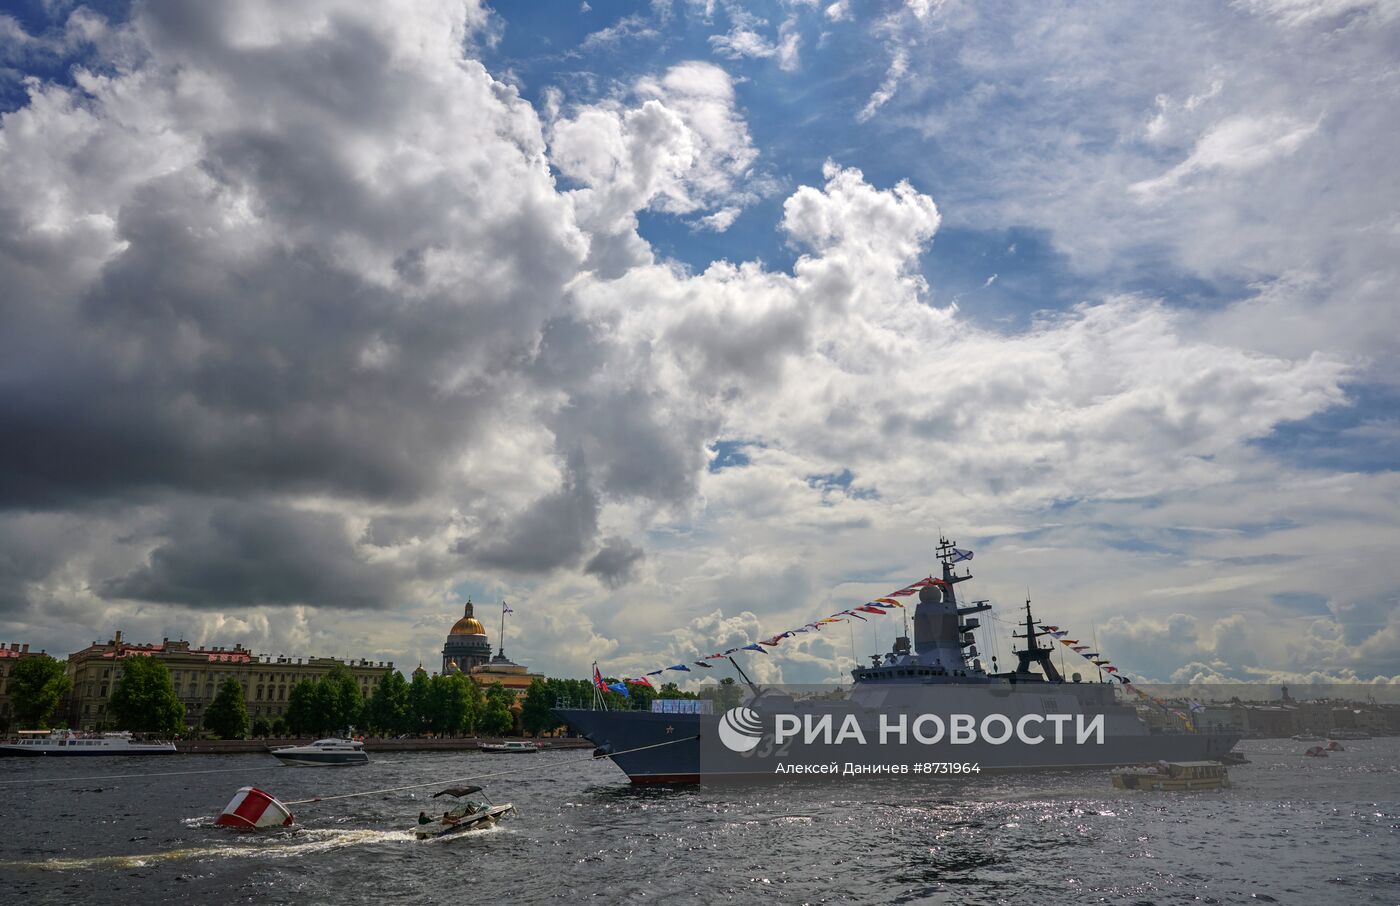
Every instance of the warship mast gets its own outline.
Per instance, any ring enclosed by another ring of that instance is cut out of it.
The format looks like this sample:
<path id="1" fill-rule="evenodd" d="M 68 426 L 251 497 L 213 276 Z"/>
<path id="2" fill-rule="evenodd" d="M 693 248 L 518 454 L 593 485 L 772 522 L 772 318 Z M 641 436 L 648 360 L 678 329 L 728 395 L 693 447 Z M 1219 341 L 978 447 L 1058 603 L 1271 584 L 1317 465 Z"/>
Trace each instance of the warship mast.
<path id="1" fill-rule="evenodd" d="M 1047 630 L 1037 630 L 1031 609 L 1031 601 L 1028 595 L 1025 605 L 1025 634 L 1013 633 L 1013 638 L 1026 638 L 1026 648 L 1013 651 L 1019 660 L 1014 674 L 1018 676 L 1031 675 L 1030 667 L 1033 663 L 1039 666 L 1046 680 L 1050 682 L 1063 682 L 1063 677 L 1053 664 L 1051 648 L 1042 648 L 1037 641 L 1037 637 L 1049 634 Z"/>

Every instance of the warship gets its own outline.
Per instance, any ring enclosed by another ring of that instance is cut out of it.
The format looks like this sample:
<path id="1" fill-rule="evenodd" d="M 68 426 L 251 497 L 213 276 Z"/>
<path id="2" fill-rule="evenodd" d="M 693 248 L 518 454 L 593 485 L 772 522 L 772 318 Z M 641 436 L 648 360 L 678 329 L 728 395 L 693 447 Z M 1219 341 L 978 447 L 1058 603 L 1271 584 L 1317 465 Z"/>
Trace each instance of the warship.
<path id="1" fill-rule="evenodd" d="M 1230 732 L 1156 732 L 1140 718 L 1134 703 L 1124 700 L 1115 681 L 1062 675 L 1052 660 L 1053 646 L 1040 644 L 1049 631 L 1039 627 L 1027 601 L 1014 670 L 985 669 L 977 652 L 974 633 L 981 625 L 977 615 L 992 610 L 987 601 L 960 603 L 955 586 L 972 578 L 969 569 L 958 575 L 953 564 L 964 558 L 953 542 L 941 537 L 937 549 L 943 576 L 922 586 L 913 616 L 913 639 L 905 629 L 888 651 L 851 670 L 852 685 L 843 697 L 801 694 L 788 689 L 759 688 L 733 663 L 749 689 L 747 701 L 721 714 L 705 713 L 698 701 L 693 711 L 609 710 L 599 700 L 593 708 L 555 708 L 558 718 L 595 744 L 598 756 L 610 757 L 634 784 L 743 780 L 810 774 L 938 773 L 1111 767 L 1145 762 L 1218 760 L 1227 757 L 1240 737 Z"/>

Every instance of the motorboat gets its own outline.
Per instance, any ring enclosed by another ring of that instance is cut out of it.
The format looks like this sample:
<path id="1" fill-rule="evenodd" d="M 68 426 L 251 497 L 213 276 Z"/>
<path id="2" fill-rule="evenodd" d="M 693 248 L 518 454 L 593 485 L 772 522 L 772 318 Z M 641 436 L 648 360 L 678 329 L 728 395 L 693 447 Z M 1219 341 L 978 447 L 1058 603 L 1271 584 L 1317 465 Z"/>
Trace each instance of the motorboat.
<path id="1" fill-rule="evenodd" d="M 538 742 L 522 741 L 507 741 L 500 743 L 482 743 L 479 747 L 480 751 L 497 754 L 522 754 L 537 753 L 542 749 Z"/>
<path id="2" fill-rule="evenodd" d="M 361 740 L 326 738 L 307 745 L 285 747 L 270 749 L 271 753 L 288 766 L 342 766 L 367 764 L 369 760 Z"/>
<path id="3" fill-rule="evenodd" d="M 1159 762 L 1153 765 L 1132 766 L 1115 769 L 1112 773 L 1113 785 L 1118 789 L 1152 791 L 1194 791 L 1222 789 L 1230 786 L 1226 765 L 1213 761 L 1197 761 L 1193 762 Z"/>
<path id="4" fill-rule="evenodd" d="M 501 818 L 516 811 L 512 803 L 497 805 L 492 803 L 483 795 L 480 800 L 465 798 L 482 792 L 482 786 L 469 786 L 448 788 L 432 795 L 434 799 L 445 795 L 464 800 L 438 818 L 430 818 L 425 811 L 420 815 L 419 823 L 413 832 L 418 839 L 445 838 L 464 834 L 469 831 L 486 829 L 495 825 Z"/>
<path id="5" fill-rule="evenodd" d="M 136 739 L 130 732 L 85 733 L 67 729 L 38 731 L 19 730 L 17 738 L 0 741 L 0 756 L 38 757 L 43 756 L 100 756 L 176 754 L 175 744 L 169 741 Z"/>

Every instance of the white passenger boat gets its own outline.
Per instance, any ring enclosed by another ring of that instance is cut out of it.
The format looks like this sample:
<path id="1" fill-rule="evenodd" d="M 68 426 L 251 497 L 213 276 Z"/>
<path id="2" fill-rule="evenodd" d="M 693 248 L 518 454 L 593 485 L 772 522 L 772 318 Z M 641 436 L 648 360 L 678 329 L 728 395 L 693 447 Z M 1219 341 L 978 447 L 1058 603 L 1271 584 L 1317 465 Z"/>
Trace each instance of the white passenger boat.
<path id="1" fill-rule="evenodd" d="M 0 756 L 36 757 L 45 756 L 100 756 L 174 754 L 176 750 L 174 743 L 169 741 L 151 741 L 136 739 L 128 732 L 84 733 L 68 729 L 19 731 L 17 738 L 0 741 Z"/>
<path id="2" fill-rule="evenodd" d="M 497 754 L 521 754 L 538 753 L 541 747 L 538 743 L 526 741 L 506 741 L 501 743 L 483 743 L 479 745 L 479 751 Z"/>
<path id="3" fill-rule="evenodd" d="M 338 766 L 367 764 L 369 760 L 362 744 L 359 740 L 328 738 L 307 745 L 274 748 L 270 752 L 288 766 Z"/>

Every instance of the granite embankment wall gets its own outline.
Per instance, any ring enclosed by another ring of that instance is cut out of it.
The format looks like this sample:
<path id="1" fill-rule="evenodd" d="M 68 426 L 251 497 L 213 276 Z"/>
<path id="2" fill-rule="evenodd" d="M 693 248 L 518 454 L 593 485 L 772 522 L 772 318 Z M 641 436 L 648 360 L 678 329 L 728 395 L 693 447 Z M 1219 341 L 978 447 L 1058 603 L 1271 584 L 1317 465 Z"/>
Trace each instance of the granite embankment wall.
<path id="1" fill-rule="evenodd" d="M 232 754 L 261 753 L 275 747 L 302 745 L 316 741 L 312 738 L 280 738 L 233 740 L 180 740 L 175 743 L 179 754 Z M 462 751 L 478 749 L 481 744 L 502 742 L 501 738 L 472 738 L 411 738 L 407 739 L 369 738 L 364 740 L 366 750 L 372 752 Z M 571 749 L 592 748 L 593 744 L 584 739 L 559 738 L 538 740 L 545 749 L 566 748 Z"/>

